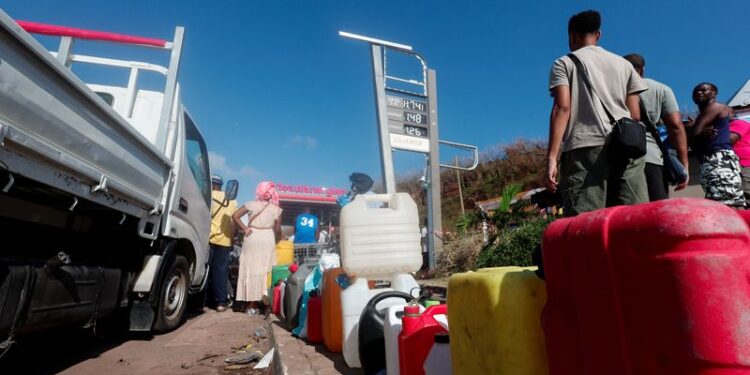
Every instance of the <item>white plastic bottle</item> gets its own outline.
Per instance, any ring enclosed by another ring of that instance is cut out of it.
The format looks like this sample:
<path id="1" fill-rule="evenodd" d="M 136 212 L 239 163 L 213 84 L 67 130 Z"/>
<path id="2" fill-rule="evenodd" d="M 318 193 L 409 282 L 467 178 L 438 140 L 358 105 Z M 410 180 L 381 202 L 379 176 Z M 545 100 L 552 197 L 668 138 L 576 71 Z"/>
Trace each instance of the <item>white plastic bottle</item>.
<path id="1" fill-rule="evenodd" d="M 426 375 L 452 375 L 452 367 L 449 335 L 446 333 L 435 334 L 434 343 L 424 363 L 423 369 L 424 369 Z"/>

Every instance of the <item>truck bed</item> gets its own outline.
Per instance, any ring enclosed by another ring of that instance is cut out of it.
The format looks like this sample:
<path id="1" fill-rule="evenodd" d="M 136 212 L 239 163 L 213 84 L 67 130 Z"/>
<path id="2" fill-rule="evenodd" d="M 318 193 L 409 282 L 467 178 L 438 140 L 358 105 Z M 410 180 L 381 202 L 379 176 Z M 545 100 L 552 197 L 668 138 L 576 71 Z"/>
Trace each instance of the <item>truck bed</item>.
<path id="1" fill-rule="evenodd" d="M 167 157 L 102 100 L 77 77 L 7 15 L 0 10 L 0 167 L 46 183 L 55 182 L 56 187 L 88 199 L 100 194 L 99 202 L 121 211 L 143 217 L 150 210 L 159 207 L 170 173 L 171 163 Z M 105 185 L 83 195 L 81 187 L 102 185 L 105 181 Z"/>

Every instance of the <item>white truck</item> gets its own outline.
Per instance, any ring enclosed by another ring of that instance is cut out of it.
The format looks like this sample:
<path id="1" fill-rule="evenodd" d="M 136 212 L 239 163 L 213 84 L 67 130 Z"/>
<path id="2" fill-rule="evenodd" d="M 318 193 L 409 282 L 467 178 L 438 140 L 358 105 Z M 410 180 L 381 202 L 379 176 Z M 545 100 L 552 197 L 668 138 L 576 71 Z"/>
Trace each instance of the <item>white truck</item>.
<path id="1" fill-rule="evenodd" d="M 202 291 L 207 275 L 211 195 L 210 174 L 206 143 L 180 99 L 177 78 L 184 30 L 177 26 L 174 41 L 168 41 L 25 22 L 16 22 L 0 9 L 0 232 L 4 241 L 0 248 L 0 353 L 9 346 L 16 335 L 64 324 L 90 325 L 118 311 L 129 315 L 131 330 L 169 331 L 180 325 L 189 294 Z M 71 48 L 81 39 L 122 45 L 143 47 L 169 52 L 169 66 L 75 54 Z M 95 64 L 123 70 L 128 82 L 123 87 L 87 84 L 71 71 L 71 64 Z M 164 91 L 139 90 L 139 73 L 146 71 L 164 76 Z M 50 35 L 61 38 L 58 51 L 47 51 L 30 33 Z M 236 181 L 232 181 L 228 196 L 236 195 Z"/>

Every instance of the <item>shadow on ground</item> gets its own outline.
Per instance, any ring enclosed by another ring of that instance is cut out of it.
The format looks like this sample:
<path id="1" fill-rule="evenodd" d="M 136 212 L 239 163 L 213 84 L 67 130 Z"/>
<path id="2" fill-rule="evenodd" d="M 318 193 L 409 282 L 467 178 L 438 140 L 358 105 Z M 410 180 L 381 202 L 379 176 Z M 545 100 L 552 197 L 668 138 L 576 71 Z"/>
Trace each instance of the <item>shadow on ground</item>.
<path id="1" fill-rule="evenodd" d="M 0 373 L 25 374 L 51 374 L 58 373 L 86 360 L 99 357 L 101 354 L 119 346 L 128 341 L 151 341 L 154 337 L 152 333 L 138 332 L 130 332 L 123 326 L 102 328 L 96 332 L 90 328 L 86 329 L 78 327 L 61 327 L 20 336 L 16 338 L 16 342 L 4 358 L 0 359 Z M 186 313 L 186 320 L 184 325 L 201 314 L 196 312 Z"/>

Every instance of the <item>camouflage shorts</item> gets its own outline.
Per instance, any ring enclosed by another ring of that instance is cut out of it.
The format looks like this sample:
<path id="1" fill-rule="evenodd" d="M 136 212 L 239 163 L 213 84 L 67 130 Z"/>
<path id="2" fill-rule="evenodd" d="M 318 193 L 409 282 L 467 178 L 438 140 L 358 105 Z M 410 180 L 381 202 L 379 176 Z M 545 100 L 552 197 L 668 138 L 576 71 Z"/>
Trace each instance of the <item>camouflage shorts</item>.
<path id="1" fill-rule="evenodd" d="M 739 161 L 735 153 L 730 150 L 720 150 L 704 156 L 701 165 L 701 184 L 704 191 L 706 199 L 714 200 L 733 207 L 745 207 L 745 201 L 742 186 Z"/>

